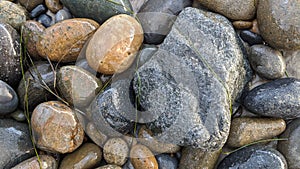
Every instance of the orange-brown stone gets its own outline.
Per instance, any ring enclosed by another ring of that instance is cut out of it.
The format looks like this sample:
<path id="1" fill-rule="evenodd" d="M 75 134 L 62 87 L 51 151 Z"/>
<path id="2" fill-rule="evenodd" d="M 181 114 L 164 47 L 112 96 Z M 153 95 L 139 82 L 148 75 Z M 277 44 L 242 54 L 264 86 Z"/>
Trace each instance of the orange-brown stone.
<path id="1" fill-rule="evenodd" d="M 140 144 L 136 144 L 138 145 L 133 146 L 130 152 L 130 159 L 135 169 L 158 169 L 158 165 L 157 161 L 155 157 L 152 153 L 147 147 Z"/>

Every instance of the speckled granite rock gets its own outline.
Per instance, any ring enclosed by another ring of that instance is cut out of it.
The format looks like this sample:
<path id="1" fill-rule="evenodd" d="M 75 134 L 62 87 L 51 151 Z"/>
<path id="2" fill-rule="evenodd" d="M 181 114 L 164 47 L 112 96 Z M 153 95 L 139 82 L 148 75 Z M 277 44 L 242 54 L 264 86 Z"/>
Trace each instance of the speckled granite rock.
<path id="1" fill-rule="evenodd" d="M 15 3 L 9 1 L 3 0 L 1 0 L 0 3 L 0 22 L 9 24 L 16 29 L 19 30 L 20 26 L 25 22 L 28 16 L 28 13 L 25 8 Z"/>

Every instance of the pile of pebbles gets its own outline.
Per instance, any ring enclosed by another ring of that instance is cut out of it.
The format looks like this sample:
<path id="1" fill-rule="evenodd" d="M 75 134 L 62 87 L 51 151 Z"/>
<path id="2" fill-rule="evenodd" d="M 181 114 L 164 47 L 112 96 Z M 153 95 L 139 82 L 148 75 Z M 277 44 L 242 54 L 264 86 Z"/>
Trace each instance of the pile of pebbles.
<path id="1" fill-rule="evenodd" d="M 276 169 L 298 169 L 300 165 L 300 31 L 300 2 L 296 0 L 231 0 L 225 1 L 209 0 L 26 0 L 0 0 L 0 169 L 44 168 L 49 169 L 87 168 L 108 169 L 200 169 L 253 168 Z"/>

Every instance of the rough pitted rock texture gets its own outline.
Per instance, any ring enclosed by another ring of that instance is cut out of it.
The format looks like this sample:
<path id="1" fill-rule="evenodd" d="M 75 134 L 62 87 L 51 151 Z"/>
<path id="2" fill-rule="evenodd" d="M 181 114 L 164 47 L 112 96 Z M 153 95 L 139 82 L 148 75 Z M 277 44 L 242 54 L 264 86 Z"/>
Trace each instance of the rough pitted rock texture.
<path id="1" fill-rule="evenodd" d="M 252 112 L 263 116 L 283 118 L 286 119 L 291 119 L 295 118 L 300 117 L 300 80 L 293 78 L 284 78 L 280 79 L 266 83 L 262 85 L 258 86 L 249 92 L 245 97 L 243 103 L 246 108 Z"/>
<path id="2" fill-rule="evenodd" d="M 296 51 L 285 51 L 284 54 L 283 54 L 286 60 L 286 72 L 290 78 L 291 77 L 292 77 L 300 79 L 300 50 Z"/>
<path id="3" fill-rule="evenodd" d="M 139 115 L 160 141 L 172 143 L 185 146 L 192 146 L 206 150 L 215 150 L 221 148 L 225 142 L 229 132 L 230 122 L 230 112 L 231 104 L 239 94 L 243 87 L 247 78 L 251 73 L 249 70 L 249 64 L 245 61 L 242 49 L 230 22 L 223 16 L 213 13 L 200 10 L 193 8 L 186 8 L 178 17 L 170 33 L 157 51 L 148 62 L 143 65 L 137 72 L 133 83 L 136 94 L 140 94 L 140 103 L 150 117 Z"/>

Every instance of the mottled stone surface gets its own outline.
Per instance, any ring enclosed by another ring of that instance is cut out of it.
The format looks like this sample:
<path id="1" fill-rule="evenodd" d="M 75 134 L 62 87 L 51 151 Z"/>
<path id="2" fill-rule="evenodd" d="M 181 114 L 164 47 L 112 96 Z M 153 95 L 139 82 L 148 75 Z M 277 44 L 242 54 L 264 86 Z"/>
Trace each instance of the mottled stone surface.
<path id="1" fill-rule="evenodd" d="M 282 77 L 284 74 L 286 69 L 286 65 L 284 59 L 281 54 L 280 51 L 276 50 L 264 45 L 252 45 L 250 49 L 250 54 L 248 58 L 252 67 L 256 72 L 258 74 L 262 77 L 266 78 L 267 79 L 276 79 Z"/>
<path id="2" fill-rule="evenodd" d="M 211 10 L 221 14 L 233 20 L 247 20 L 251 19 L 255 16 L 256 10 L 256 0 L 197 0 L 201 3 L 200 4 L 210 9 Z"/>
<path id="3" fill-rule="evenodd" d="M 285 51 L 283 54 L 285 58 L 286 64 L 286 73 L 287 73 L 289 77 L 293 77 L 299 79 L 300 79 L 300 50 L 296 51 Z"/>
<path id="4" fill-rule="evenodd" d="M 229 133 L 230 121 L 230 108 L 232 104 L 241 91 L 246 81 L 246 72 L 250 69 L 248 64 L 245 62 L 242 49 L 230 22 L 224 17 L 220 15 L 192 8 L 186 8 L 178 17 L 170 33 L 157 51 L 137 72 L 133 83 L 136 94 L 139 94 L 141 106 L 146 110 L 138 117 L 143 118 L 143 122 L 151 129 L 155 137 L 161 141 L 186 146 L 190 145 L 207 150 L 213 150 L 220 149 L 224 144 Z"/>
<path id="5" fill-rule="evenodd" d="M 10 25 L 16 29 L 19 29 L 21 25 L 25 22 L 28 16 L 26 9 L 21 6 L 9 1 L 3 0 L 1 0 L 0 3 L 0 22 L 9 24 Z"/>
<path id="6" fill-rule="evenodd" d="M 86 126 L 85 131 L 87 135 L 91 138 L 91 140 L 99 146 L 103 147 L 108 138 L 108 137 L 99 130 L 96 129 L 93 123 L 88 123 Z"/>
<path id="7" fill-rule="evenodd" d="M 221 152 L 220 150 L 208 152 L 204 151 L 200 149 L 196 149 L 191 147 L 184 147 L 182 151 L 182 154 L 179 165 L 179 169 L 214 169 L 215 166 L 217 162 L 219 156 Z"/>
<path id="8" fill-rule="evenodd" d="M 137 52 L 141 45 L 143 41 L 143 30 L 141 26 L 138 21 L 134 18 L 128 15 L 120 14 L 109 19 L 97 30 L 90 40 L 86 50 L 86 58 L 90 66 L 95 70 L 101 73 L 106 74 L 112 74 L 122 72 L 126 70 L 132 63 L 135 57 Z"/>
<path id="9" fill-rule="evenodd" d="M 218 166 L 217 169 L 221 169 L 232 168 L 236 169 L 240 168 L 247 169 L 251 169 L 255 168 L 256 169 L 287 169 L 288 167 L 286 161 L 284 157 L 281 153 L 276 150 L 271 148 L 267 148 L 252 146 L 250 146 L 237 151 L 231 154 L 224 158 Z"/>
<path id="10" fill-rule="evenodd" d="M 115 165 L 106 165 L 102 166 L 94 169 L 123 169 L 119 166 Z"/>
<path id="11" fill-rule="evenodd" d="M 244 99 L 243 104 L 249 111 L 263 116 L 283 118 L 286 119 L 292 119 L 300 116 L 300 111 L 299 113 L 300 105 L 300 80 L 293 78 L 284 78 L 276 80 L 260 85 L 253 89 L 246 95 Z"/>
<path id="12" fill-rule="evenodd" d="M 29 158 L 34 155 L 34 153 L 31 140 L 30 139 L 28 125 L 24 123 L 20 123 L 10 119 L 0 119 L 0 152 L 1 150 L 0 157 L 0 169 L 10 169 L 14 166 L 23 161 Z"/>
<path id="13" fill-rule="evenodd" d="M 177 158 L 168 154 L 160 154 L 156 156 L 157 161 L 158 163 L 159 169 L 177 169 L 178 165 L 178 161 Z"/>
<path id="14" fill-rule="evenodd" d="M 134 146 L 133 146 L 130 152 L 130 159 L 135 169 L 158 169 L 158 165 L 157 161 L 155 157 L 149 149 L 145 146 L 138 144 Z"/>
<path id="15" fill-rule="evenodd" d="M 23 6 L 29 11 L 30 11 L 34 8 L 40 4 L 42 4 L 44 0 L 18 0 L 19 3 Z"/>
<path id="16" fill-rule="evenodd" d="M 278 144 L 278 150 L 283 154 L 287 161 L 288 165 L 290 169 L 298 169 L 300 165 L 300 155 L 299 157 L 300 151 L 300 119 L 296 119 L 287 125 L 287 129 L 285 131 L 280 137 L 281 138 L 288 139 L 285 141 L 279 141 Z"/>
<path id="17" fill-rule="evenodd" d="M 45 3 L 47 7 L 51 12 L 55 13 L 62 9 L 63 7 L 63 6 L 60 2 L 60 0 L 45 0 Z"/>
<path id="18" fill-rule="evenodd" d="M 41 167 L 42 167 L 42 169 L 57 169 L 58 165 L 58 163 L 52 156 L 48 155 L 39 155 L 39 159 L 41 163 L 41 166 L 40 165 L 37 157 L 35 156 L 29 159 L 24 161 L 17 165 L 12 168 L 13 169 L 37 169 Z"/>
<path id="19" fill-rule="evenodd" d="M 32 130 L 35 142 L 38 148 L 49 152 L 68 153 L 72 152 L 76 149 L 82 144 L 84 135 L 84 131 L 75 114 L 74 111 L 62 103 L 58 101 L 48 101 L 50 102 L 45 102 L 38 105 L 34 110 L 32 114 L 31 120 Z"/>
<path id="20" fill-rule="evenodd" d="M 22 78 L 20 60 L 20 37 L 18 33 L 14 28 L 9 25 L 4 23 L 0 23 L 0 41 L 1 39 L 0 48 L 0 80 L 1 80 L 9 84 L 10 86 L 15 87 L 21 79 Z M 1 1 L 0 3 L 1 3 L 5 1 Z"/>
<path id="21" fill-rule="evenodd" d="M 252 22 L 250 21 L 236 21 L 232 22 L 232 23 L 235 29 L 248 29 L 252 27 Z"/>
<path id="22" fill-rule="evenodd" d="M 276 136 L 280 134 L 285 130 L 286 126 L 285 121 L 282 119 L 260 118 L 241 117 L 243 118 L 235 118 L 232 120 L 230 132 L 227 142 L 228 145 L 232 147 L 240 147 L 253 142 L 266 139 L 271 139 Z"/>
<path id="23" fill-rule="evenodd" d="M 91 168 L 95 167 L 95 165 L 99 164 L 102 158 L 102 153 L 101 148 L 94 144 L 90 143 L 86 143 L 82 145 L 82 146 L 72 153 L 64 157 L 60 164 L 60 169 L 70 169 L 79 168 L 77 169 L 86 168 Z"/>
<path id="24" fill-rule="evenodd" d="M 105 144 L 103 148 L 103 156 L 107 163 L 116 165 L 121 166 L 127 161 L 127 157 L 129 153 L 129 149 L 127 144 L 123 139 L 119 138 L 110 138 Z"/>
<path id="25" fill-rule="evenodd" d="M 260 0 L 257 11 L 257 19 L 260 32 L 265 41 L 274 48 L 291 50 L 300 49 L 300 4 L 298 0 L 288 0 L 290 1 L 282 0 Z"/>
<path id="26" fill-rule="evenodd" d="M 82 18 L 89 18 L 94 20 L 101 24 L 109 18 L 115 15 L 120 14 L 131 14 L 133 11 L 130 3 L 129 0 L 116 0 L 112 1 L 104 0 L 92 0 L 94 1 L 86 0 L 61 0 L 61 1 L 65 7 L 66 6 L 71 12 L 75 17 Z M 88 10 L 81 10 L 83 9 L 87 9 L 88 7 Z"/>
<path id="27" fill-rule="evenodd" d="M 40 39 L 37 43 L 37 50 L 40 55 L 45 58 L 48 57 L 51 61 L 62 62 L 67 62 L 76 61 L 77 58 L 84 44 L 87 40 L 96 30 L 99 26 L 99 24 L 93 20 L 80 18 L 65 20 L 54 25 L 46 29 L 44 33 L 42 34 Z"/>
<path id="28" fill-rule="evenodd" d="M 63 66 L 65 67 L 61 67 L 57 75 L 57 86 L 59 90 L 62 95 L 66 100 L 69 103 L 75 107 L 80 108 L 87 107 L 90 103 L 95 97 L 100 89 L 101 89 L 102 85 L 101 81 L 94 75 L 91 73 L 77 66 Z"/>
<path id="29" fill-rule="evenodd" d="M 17 108 L 19 100 L 17 95 L 15 91 L 6 83 L 1 80 L 0 81 L 0 115 L 5 115 L 9 113 L 11 113 Z"/>

